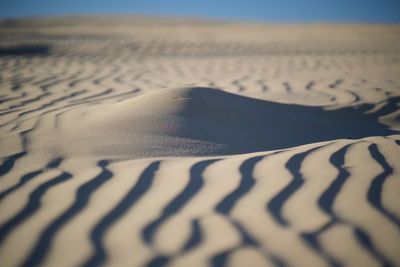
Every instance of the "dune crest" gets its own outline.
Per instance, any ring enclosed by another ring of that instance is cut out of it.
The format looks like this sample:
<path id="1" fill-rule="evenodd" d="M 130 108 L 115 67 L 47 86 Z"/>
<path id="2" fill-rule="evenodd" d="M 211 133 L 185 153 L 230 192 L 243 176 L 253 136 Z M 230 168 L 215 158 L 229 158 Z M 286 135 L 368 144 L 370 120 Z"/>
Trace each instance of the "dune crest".
<path id="1" fill-rule="evenodd" d="M 378 123 L 374 117 L 363 114 L 362 109 L 346 108 L 328 111 L 320 107 L 312 107 L 289 104 L 284 104 L 250 98 L 211 88 L 201 87 L 185 87 L 160 90 L 114 104 L 78 109 L 68 113 L 59 119 L 57 127 L 46 123 L 33 134 L 31 149 L 38 152 L 72 156 L 88 156 L 93 155 L 114 158 L 128 158 L 178 156 L 204 156 L 238 154 L 286 148 L 311 143 L 344 138 L 359 138 L 392 133 L 383 125 Z"/>

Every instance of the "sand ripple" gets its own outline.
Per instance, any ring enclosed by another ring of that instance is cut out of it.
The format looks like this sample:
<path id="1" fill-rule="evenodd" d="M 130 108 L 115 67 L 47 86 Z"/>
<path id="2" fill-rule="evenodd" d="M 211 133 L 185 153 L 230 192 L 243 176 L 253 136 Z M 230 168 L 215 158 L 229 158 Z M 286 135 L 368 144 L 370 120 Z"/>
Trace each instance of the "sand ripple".
<path id="1" fill-rule="evenodd" d="M 137 18 L 59 18 L 1 22 L 0 31 L 0 266 L 305 266 L 400 266 L 400 164 L 399 103 L 400 99 L 399 26 L 357 25 L 261 25 Z"/>

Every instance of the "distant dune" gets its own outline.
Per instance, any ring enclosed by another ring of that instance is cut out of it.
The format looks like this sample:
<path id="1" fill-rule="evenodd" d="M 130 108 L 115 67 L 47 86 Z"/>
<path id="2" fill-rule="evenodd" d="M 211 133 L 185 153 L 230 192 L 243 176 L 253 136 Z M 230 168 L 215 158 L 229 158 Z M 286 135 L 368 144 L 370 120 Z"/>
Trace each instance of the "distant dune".
<path id="1" fill-rule="evenodd" d="M 367 266 L 400 266 L 400 25 L 275 25 L 141 17 L 82 16 L 0 21 L 0 266 L 194 266 Z"/>

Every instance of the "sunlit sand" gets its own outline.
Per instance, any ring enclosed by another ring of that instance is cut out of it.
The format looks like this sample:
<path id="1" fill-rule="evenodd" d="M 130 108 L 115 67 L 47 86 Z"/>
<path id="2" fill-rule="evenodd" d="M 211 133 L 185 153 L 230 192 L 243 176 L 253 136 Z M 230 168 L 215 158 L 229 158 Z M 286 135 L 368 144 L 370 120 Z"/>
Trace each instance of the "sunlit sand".
<path id="1" fill-rule="evenodd" d="M 384 25 L 273 25 L 136 17 L 111 17 L 99 16 L 1 21 L 0 34 L 0 266 L 320 266 L 400 266 L 400 108 L 400 27 Z"/>

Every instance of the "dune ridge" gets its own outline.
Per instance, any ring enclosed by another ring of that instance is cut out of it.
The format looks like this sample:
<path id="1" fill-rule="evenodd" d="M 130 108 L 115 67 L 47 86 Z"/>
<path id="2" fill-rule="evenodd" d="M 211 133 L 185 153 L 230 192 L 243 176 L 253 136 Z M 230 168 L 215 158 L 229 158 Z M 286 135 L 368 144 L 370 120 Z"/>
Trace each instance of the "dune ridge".
<path id="1" fill-rule="evenodd" d="M 45 124 L 39 125 L 32 135 L 28 151 L 48 153 L 59 156 L 74 157 L 91 156 L 109 158 L 123 158 L 205 156 L 228 155 L 275 150 L 324 141 L 348 138 L 355 139 L 371 136 L 386 135 L 398 133 L 376 121 L 376 115 L 363 113 L 364 107 L 326 110 L 322 108 L 283 104 L 246 97 L 211 88 L 199 87 L 183 87 L 185 88 L 164 89 L 112 104 L 79 109 L 63 116 L 57 126 Z"/>

